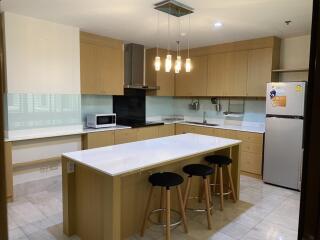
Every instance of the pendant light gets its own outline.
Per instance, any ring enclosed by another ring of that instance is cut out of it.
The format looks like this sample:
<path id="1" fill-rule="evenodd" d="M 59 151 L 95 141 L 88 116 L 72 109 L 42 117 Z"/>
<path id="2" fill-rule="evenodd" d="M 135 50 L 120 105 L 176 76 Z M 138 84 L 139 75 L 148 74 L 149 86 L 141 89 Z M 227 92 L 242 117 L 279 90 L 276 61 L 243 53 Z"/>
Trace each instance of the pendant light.
<path id="1" fill-rule="evenodd" d="M 190 14 L 189 16 L 188 31 L 187 47 L 188 48 L 187 53 L 187 58 L 185 64 L 185 70 L 186 72 L 190 72 L 192 67 L 191 63 L 190 54 L 189 56 L 190 49 L 189 42 L 190 26 Z"/>
<path id="2" fill-rule="evenodd" d="M 170 53 L 170 15 L 168 14 L 168 40 L 167 38 L 168 42 L 167 53 L 165 61 L 165 72 L 170 72 L 172 67 L 172 55 Z M 171 8 L 170 11 L 171 13 Z"/>
<path id="3" fill-rule="evenodd" d="M 175 72 L 176 74 L 180 72 L 182 63 L 181 62 L 180 47 L 180 42 L 178 39 L 177 44 L 177 58 L 175 64 Z M 180 39 L 181 33 L 181 22 L 179 17 L 178 27 L 178 31 L 179 37 Z M 179 16 L 180 14 L 180 9 L 179 11 Z"/>
<path id="4" fill-rule="evenodd" d="M 164 63 L 164 68 L 165 72 L 170 72 L 172 68 L 173 62 L 172 56 L 170 52 L 170 16 L 173 16 L 179 18 L 179 36 L 177 40 L 177 54 L 176 59 L 174 62 L 174 73 L 180 73 L 182 69 L 182 64 L 183 66 L 182 59 L 180 54 L 181 34 L 181 24 L 180 17 L 184 16 L 189 15 L 189 20 L 188 39 L 188 52 L 187 57 L 185 61 L 184 67 L 186 72 L 190 72 L 192 70 L 192 66 L 190 57 L 189 52 L 189 45 L 190 23 L 190 14 L 194 13 L 194 9 L 186 5 L 181 3 L 176 0 L 162 0 L 161 2 L 154 4 L 154 9 L 166 13 L 168 17 L 167 20 L 167 28 L 168 26 L 167 33 L 167 52 Z M 154 61 L 154 66 L 156 71 L 160 71 L 161 67 L 161 61 L 160 57 L 158 53 L 159 43 L 158 44 L 159 38 L 159 13 L 157 19 L 157 48 L 156 55 Z"/>
<path id="5" fill-rule="evenodd" d="M 182 61 L 181 63 L 180 48 L 180 41 L 177 41 L 177 58 L 175 64 L 175 73 L 179 73 L 181 71 Z"/>
<path id="6" fill-rule="evenodd" d="M 155 71 L 160 71 L 161 67 L 161 60 L 159 54 L 159 39 L 158 41 L 159 35 L 159 11 L 157 14 L 157 42 L 156 55 L 154 63 Z"/>

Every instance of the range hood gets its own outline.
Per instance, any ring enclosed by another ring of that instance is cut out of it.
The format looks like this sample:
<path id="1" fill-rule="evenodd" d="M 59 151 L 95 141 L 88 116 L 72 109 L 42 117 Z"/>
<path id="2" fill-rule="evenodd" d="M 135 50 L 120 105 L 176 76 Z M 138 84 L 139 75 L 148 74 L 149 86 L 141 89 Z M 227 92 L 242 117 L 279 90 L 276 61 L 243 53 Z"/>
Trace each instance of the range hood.
<path id="1" fill-rule="evenodd" d="M 156 86 L 150 86 L 146 83 L 145 76 L 145 49 L 143 45 L 136 44 L 132 43 L 128 44 L 125 44 L 124 57 L 124 88 L 140 89 L 151 90 L 157 90 L 160 88 Z"/>

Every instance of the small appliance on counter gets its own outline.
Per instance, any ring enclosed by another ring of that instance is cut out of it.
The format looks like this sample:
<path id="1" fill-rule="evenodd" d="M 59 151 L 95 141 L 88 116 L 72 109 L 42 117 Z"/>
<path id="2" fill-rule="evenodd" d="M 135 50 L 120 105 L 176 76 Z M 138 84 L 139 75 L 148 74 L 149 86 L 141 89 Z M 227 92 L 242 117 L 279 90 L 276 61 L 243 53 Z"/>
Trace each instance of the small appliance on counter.
<path id="1" fill-rule="evenodd" d="M 94 128 L 99 129 L 97 128 L 115 127 L 116 125 L 116 114 L 88 114 L 87 117 L 87 127 L 90 128 Z"/>
<path id="2" fill-rule="evenodd" d="M 279 82 L 275 83 L 267 83 L 266 102 L 266 127 L 265 136 L 264 159 L 263 181 L 269 183 L 297 190 L 301 189 L 302 162 L 303 158 L 303 137 L 304 115 L 306 89 L 307 85 L 306 82 Z"/>

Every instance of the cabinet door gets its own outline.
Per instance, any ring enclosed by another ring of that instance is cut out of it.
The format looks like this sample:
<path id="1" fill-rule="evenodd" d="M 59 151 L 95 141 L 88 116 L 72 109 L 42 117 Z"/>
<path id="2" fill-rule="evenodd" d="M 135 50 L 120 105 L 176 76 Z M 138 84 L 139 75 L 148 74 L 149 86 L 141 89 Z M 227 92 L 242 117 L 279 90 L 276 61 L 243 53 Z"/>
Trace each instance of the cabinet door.
<path id="1" fill-rule="evenodd" d="M 160 71 L 155 71 L 154 64 L 155 57 L 157 53 L 156 49 L 149 49 L 147 50 L 146 51 L 146 81 L 147 85 L 152 86 L 159 86 L 159 90 L 152 91 L 148 91 L 149 96 L 150 95 L 163 96 L 174 96 L 175 78 L 175 76 L 174 71 L 170 71 L 169 73 L 165 72 L 164 65 L 165 67 L 165 61 L 167 50 L 163 49 L 159 49 L 158 52 L 161 62 L 161 67 Z"/>
<path id="2" fill-rule="evenodd" d="M 228 53 L 227 56 L 227 70 L 226 68 L 227 73 L 226 86 L 225 90 L 226 96 L 246 96 L 247 79 L 248 75 L 247 76 L 248 68 L 248 51 L 240 51 L 238 52 Z"/>
<path id="3" fill-rule="evenodd" d="M 176 134 L 193 133 L 199 134 L 212 136 L 213 134 L 213 128 L 207 127 L 198 126 L 182 124 L 177 124 L 176 127 Z"/>
<path id="4" fill-rule="evenodd" d="M 116 40 L 105 38 L 91 34 L 81 33 L 80 54 L 81 80 L 81 92 L 85 94 L 94 94 L 117 95 L 123 94 L 124 75 L 123 64 L 123 46 L 121 42 Z"/>
<path id="5" fill-rule="evenodd" d="M 225 93 L 227 73 L 226 68 L 227 62 L 227 58 L 225 53 L 221 53 L 217 54 L 211 55 L 208 58 L 208 74 L 207 91 L 207 95 L 210 96 L 224 96 Z"/>
<path id="6" fill-rule="evenodd" d="M 159 126 L 158 129 L 158 137 L 163 137 L 175 135 L 175 124 L 166 124 L 168 125 Z"/>
<path id="7" fill-rule="evenodd" d="M 156 126 L 154 127 L 150 127 L 138 128 L 137 131 L 137 139 L 138 141 L 143 140 L 151 139 L 153 138 L 157 138 L 158 136 L 158 127 Z"/>
<path id="8" fill-rule="evenodd" d="M 192 67 L 191 71 L 192 72 L 186 73 L 184 67 L 180 73 L 176 74 L 176 78 L 175 93 L 176 96 L 206 96 L 207 88 L 207 56 L 200 56 L 196 57 L 191 57 Z"/>
<path id="9" fill-rule="evenodd" d="M 131 142 L 137 141 L 137 130 L 135 129 L 124 129 L 122 130 L 116 130 L 115 133 L 115 144 L 119 144 Z"/>
<path id="10" fill-rule="evenodd" d="M 246 96 L 247 67 L 247 51 L 240 51 L 238 52 L 222 53 L 210 55 L 208 58 L 208 73 L 207 96 Z"/>
<path id="11" fill-rule="evenodd" d="M 82 141 L 83 149 L 97 148 L 100 147 L 109 146 L 114 144 L 114 131 L 101 131 L 103 132 L 99 132 L 89 133 L 82 136 Z"/>
<path id="12" fill-rule="evenodd" d="M 248 69 L 247 92 L 247 96 L 260 97 L 265 97 L 266 93 L 266 83 L 272 81 L 272 48 L 266 48 L 262 49 L 250 50 L 248 54 Z"/>

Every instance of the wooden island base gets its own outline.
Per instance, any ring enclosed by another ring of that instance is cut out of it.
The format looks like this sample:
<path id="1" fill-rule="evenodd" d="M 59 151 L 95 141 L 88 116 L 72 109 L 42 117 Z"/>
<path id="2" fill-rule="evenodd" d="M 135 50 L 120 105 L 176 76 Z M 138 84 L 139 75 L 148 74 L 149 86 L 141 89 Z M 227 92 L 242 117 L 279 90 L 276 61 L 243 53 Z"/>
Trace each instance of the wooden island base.
<path id="1" fill-rule="evenodd" d="M 232 176 L 234 183 L 237 200 L 239 197 L 239 188 L 240 178 L 239 167 L 240 157 L 239 152 L 240 148 L 240 144 L 213 152 L 186 158 L 177 159 L 160 165 L 137 171 L 132 172 L 117 176 L 111 176 L 70 160 L 69 158 L 63 157 L 62 161 L 63 181 L 63 223 L 64 233 L 69 236 L 74 235 L 78 236 L 83 240 L 116 240 L 125 239 L 139 232 L 141 227 L 144 212 L 149 192 L 151 186 L 147 179 L 151 173 L 162 171 L 171 171 L 179 173 L 186 179 L 187 176 L 182 172 L 182 167 L 191 163 L 198 163 L 202 162 L 205 156 L 213 154 L 221 154 L 229 156 L 233 159 L 232 170 Z M 152 200 L 152 208 L 159 208 L 160 204 L 160 189 L 155 190 Z M 172 208 L 179 211 L 178 201 L 176 190 L 172 190 Z M 192 187 L 192 194 L 197 195 L 199 187 Z M 199 184 L 198 178 L 194 178 L 193 184 Z M 186 181 L 185 181 L 182 187 L 184 191 Z"/>

